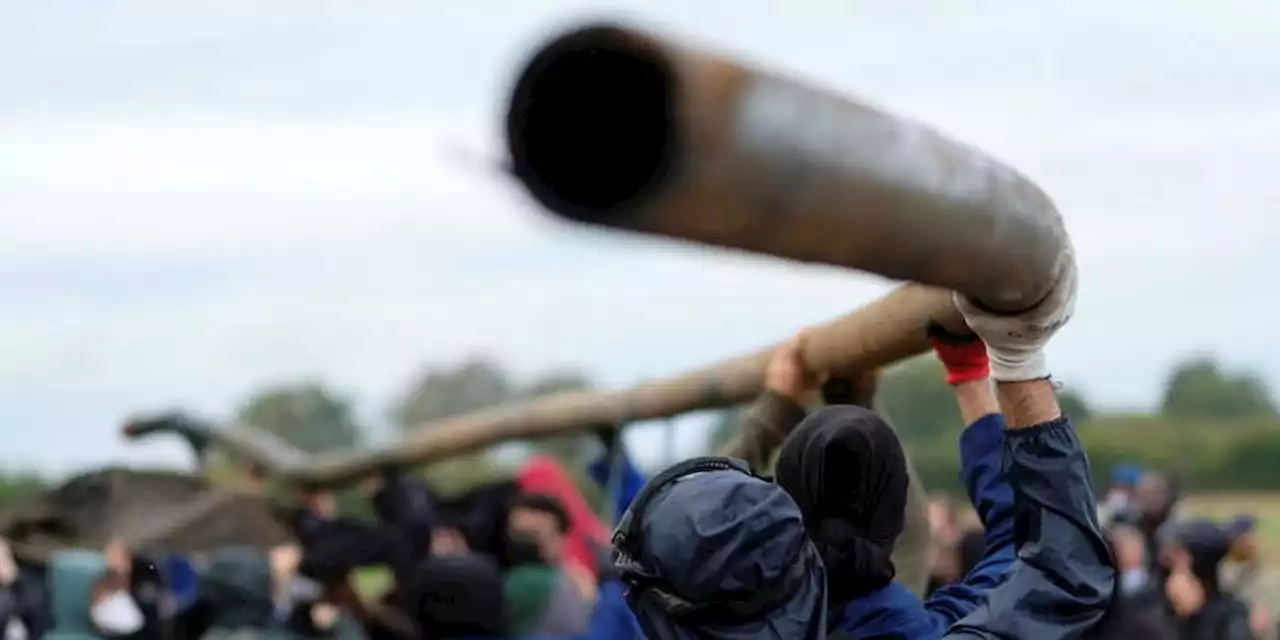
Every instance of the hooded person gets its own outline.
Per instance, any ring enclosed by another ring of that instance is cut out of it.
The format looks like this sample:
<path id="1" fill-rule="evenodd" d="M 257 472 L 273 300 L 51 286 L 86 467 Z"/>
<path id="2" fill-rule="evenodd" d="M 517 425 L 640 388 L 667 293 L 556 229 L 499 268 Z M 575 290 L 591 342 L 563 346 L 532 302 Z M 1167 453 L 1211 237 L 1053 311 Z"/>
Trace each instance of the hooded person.
<path id="1" fill-rule="evenodd" d="M 1234 517 L 1224 527 L 1224 532 L 1230 541 L 1230 548 L 1221 570 L 1220 581 L 1225 589 L 1250 602 L 1257 603 L 1269 601 L 1274 589 L 1273 579 L 1262 570 L 1259 554 L 1257 519 L 1250 515 L 1242 514 Z"/>
<path id="2" fill-rule="evenodd" d="M 560 536 L 562 540 L 555 558 L 547 558 L 558 565 L 578 584 L 584 595 L 594 597 L 594 585 L 599 576 L 598 550 L 608 544 L 609 531 L 590 506 L 568 472 L 557 462 L 548 456 L 536 455 L 525 463 L 516 474 L 516 482 L 522 494 L 551 496 L 557 501 L 566 517 L 566 527 Z"/>
<path id="3" fill-rule="evenodd" d="M 820 557 L 806 533 L 803 515 L 793 499 L 778 486 L 751 473 L 745 462 L 729 458 L 710 457 L 690 459 L 667 469 L 648 482 L 622 518 L 614 534 L 615 562 L 628 604 L 646 638 L 654 640 L 816 640 L 826 637 L 826 574 Z"/>
<path id="4" fill-rule="evenodd" d="M 400 580 L 407 578 L 414 570 L 419 558 L 429 554 L 433 530 L 439 524 L 440 518 L 438 498 L 426 484 L 397 467 L 387 467 L 365 479 L 361 487 L 370 498 L 372 508 L 383 532 L 393 571 Z"/>
<path id="5" fill-rule="evenodd" d="M 873 409 L 880 372 L 814 371 L 805 361 L 802 348 L 809 332 L 802 330 L 789 340 L 776 347 L 765 369 L 764 390 L 742 414 L 740 429 L 718 450 L 718 455 L 744 459 L 754 471 L 761 472 L 772 467 L 773 458 L 785 440 L 807 415 L 809 408 L 822 405 L 855 405 Z M 906 466 L 909 479 L 902 533 L 895 542 L 893 559 L 896 570 L 896 579 L 918 595 L 925 595 L 929 585 L 929 548 L 931 540 L 926 506 L 928 497 L 908 456 Z"/>
<path id="6" fill-rule="evenodd" d="M 807 416 L 784 443 L 776 465 L 776 482 L 792 496 L 803 514 L 809 532 L 827 570 L 831 628 L 854 637 L 937 638 L 953 623 L 975 609 L 983 600 L 985 591 L 999 584 L 1007 567 L 1013 562 L 1013 493 L 999 465 L 1005 426 L 988 380 L 989 368 L 984 345 L 973 336 L 953 336 L 931 328 L 935 350 L 945 365 L 963 415 L 972 422 L 961 437 L 961 476 L 985 528 L 985 553 L 960 583 L 942 587 L 923 602 L 894 578 L 893 549 L 902 529 L 910 480 L 903 448 L 894 430 L 874 410 L 852 405 L 826 407 Z"/>
<path id="7" fill-rule="evenodd" d="M 497 563 L 486 557 L 474 554 L 431 557 L 418 566 L 406 591 L 412 602 L 412 613 L 420 633 L 425 637 L 434 640 L 477 640 L 506 637 L 507 629 L 504 601 L 502 573 Z"/>
<path id="8" fill-rule="evenodd" d="M 592 609 L 591 601 L 597 593 L 597 579 L 583 568 L 576 577 L 568 572 L 564 555 L 567 532 L 571 529 L 570 516 L 555 497 L 543 494 L 519 494 L 514 501 L 508 517 L 508 538 L 505 544 L 504 600 L 507 604 L 510 627 L 518 634 L 574 635 L 584 632 L 588 625 Z M 590 600 L 583 594 L 586 590 L 593 596 Z"/>
<path id="9" fill-rule="evenodd" d="M 463 537 L 468 550 L 497 558 L 505 557 L 506 522 L 510 504 L 521 491 L 513 478 L 476 486 L 461 494 L 444 499 L 440 502 L 442 526 L 451 537 L 454 531 Z"/>
<path id="10" fill-rule="evenodd" d="M 765 370 L 764 389 L 741 415 L 739 429 L 717 450 L 716 455 L 744 460 L 756 473 L 767 473 L 779 448 L 807 414 L 806 407 L 820 402 L 830 405 L 855 405 L 872 408 L 878 386 L 879 371 L 855 373 L 839 372 L 815 372 L 805 363 L 802 348 L 808 332 L 803 330 L 774 349 Z M 927 495 L 909 458 L 907 464 L 909 482 L 903 531 L 896 541 L 893 559 L 896 570 L 896 579 L 918 595 L 924 595 L 928 589 L 930 532 L 926 509 Z M 609 444 L 616 439 L 606 439 L 606 456 L 591 465 L 589 472 L 600 486 L 612 491 L 620 515 L 645 481 L 624 456 L 607 455 L 614 450 Z"/>
<path id="11" fill-rule="evenodd" d="M 1175 546 L 1171 551 L 1172 564 L 1170 576 L 1166 582 L 1166 590 L 1177 617 L 1178 637 L 1187 640 L 1249 640 L 1255 636 L 1250 626 L 1250 610 L 1249 605 L 1224 589 L 1219 582 L 1219 570 L 1230 549 L 1231 539 L 1227 531 L 1216 523 L 1205 520 L 1191 520 L 1179 524 L 1172 534 Z"/>

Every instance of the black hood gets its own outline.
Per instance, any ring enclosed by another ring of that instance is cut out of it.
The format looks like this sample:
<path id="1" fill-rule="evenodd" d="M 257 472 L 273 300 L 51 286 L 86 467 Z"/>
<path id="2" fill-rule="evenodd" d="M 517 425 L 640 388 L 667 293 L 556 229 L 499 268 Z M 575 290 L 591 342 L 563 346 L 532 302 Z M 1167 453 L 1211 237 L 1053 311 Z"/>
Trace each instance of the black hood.
<path id="1" fill-rule="evenodd" d="M 1190 557 L 1191 571 L 1211 595 L 1219 590 L 1219 569 L 1230 551 L 1231 538 L 1225 528 L 1211 521 L 1198 519 L 1179 523 L 1174 534 L 1179 544 Z"/>
<path id="2" fill-rule="evenodd" d="M 776 467 L 777 483 L 791 495 L 804 515 L 807 526 L 829 574 L 831 607 L 836 608 L 886 587 L 895 576 L 892 555 L 895 542 L 903 531 L 909 482 L 905 454 L 896 433 L 878 414 L 862 407 L 847 405 L 822 408 L 806 417 L 782 445 Z"/>

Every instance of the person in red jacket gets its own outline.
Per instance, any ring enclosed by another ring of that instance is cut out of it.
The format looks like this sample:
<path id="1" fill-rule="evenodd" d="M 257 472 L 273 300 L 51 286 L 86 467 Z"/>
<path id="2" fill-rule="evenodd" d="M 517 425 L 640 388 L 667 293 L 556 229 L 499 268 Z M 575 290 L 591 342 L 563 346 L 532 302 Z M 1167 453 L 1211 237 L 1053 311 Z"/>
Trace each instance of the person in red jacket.
<path id="1" fill-rule="evenodd" d="M 566 470 L 553 459 L 546 456 L 534 456 L 516 474 L 516 482 L 522 495 L 530 496 L 544 495 L 552 497 L 564 514 L 567 527 L 563 532 L 554 531 L 557 517 L 547 509 L 539 509 L 536 502 L 523 501 L 518 497 L 509 513 L 507 526 L 509 534 L 514 529 L 525 529 L 541 541 L 545 559 L 559 566 L 576 584 L 585 598 L 593 601 L 599 574 L 598 549 L 608 545 L 609 531 L 592 510 Z"/>

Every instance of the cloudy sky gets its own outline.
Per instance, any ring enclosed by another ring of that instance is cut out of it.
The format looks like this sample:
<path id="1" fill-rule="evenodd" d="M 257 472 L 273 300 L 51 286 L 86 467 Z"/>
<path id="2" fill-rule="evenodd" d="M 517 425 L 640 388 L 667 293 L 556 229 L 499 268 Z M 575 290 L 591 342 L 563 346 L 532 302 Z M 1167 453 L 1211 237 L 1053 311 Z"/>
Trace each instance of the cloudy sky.
<path id="1" fill-rule="evenodd" d="M 868 277 L 571 228 L 542 216 L 521 191 L 467 162 L 468 152 L 495 153 L 502 97 L 523 54 L 552 30 L 584 18 L 615 14 L 867 97 L 975 143 L 1025 170 L 1055 197 L 1077 242 L 1084 278 L 1078 317 L 1052 348 L 1055 370 L 1109 407 L 1148 407 L 1158 397 L 1161 375 L 1180 354 L 1207 350 L 1280 381 L 1280 342 L 1270 321 L 1280 313 L 1276 167 L 1280 167 L 1280 5 L 1272 0 L 1073 2 L 1064 0 L 886 1 L 640 0 L 629 2 L 474 0 L 470 2 L 269 0 L 44 0 L 0 3 L 0 426 L 0 464 L 67 470 L 108 461 L 181 462 L 176 446 L 129 447 L 117 441 L 116 426 L 130 412 L 180 405 L 224 418 L 251 388 L 315 376 L 352 395 L 372 422 L 422 365 L 491 352 L 525 376 L 550 366 L 578 365 L 609 385 L 624 385 L 735 354 L 866 302 L 890 285 Z M 655 438 L 639 435 L 636 445 L 652 450 Z"/>

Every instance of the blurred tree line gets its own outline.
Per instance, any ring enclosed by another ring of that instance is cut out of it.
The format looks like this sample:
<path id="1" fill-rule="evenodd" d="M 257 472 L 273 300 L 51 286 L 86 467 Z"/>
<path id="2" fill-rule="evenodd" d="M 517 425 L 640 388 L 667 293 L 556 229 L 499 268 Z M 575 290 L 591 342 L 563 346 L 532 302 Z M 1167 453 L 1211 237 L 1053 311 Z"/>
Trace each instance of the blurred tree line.
<path id="1" fill-rule="evenodd" d="M 395 429 L 405 433 L 423 424 L 474 411 L 523 401 L 543 395 L 565 391 L 590 389 L 591 383 L 587 376 L 571 371 L 550 371 L 526 381 L 518 380 L 491 359 L 475 357 L 451 366 L 425 368 L 414 378 L 405 393 L 394 401 L 386 414 Z M 313 454 L 358 447 L 365 443 L 369 430 L 360 425 L 350 397 L 315 382 L 266 388 L 248 398 L 237 413 L 240 425 L 266 431 L 306 452 Z M 431 485 L 448 494 L 486 481 L 495 480 L 510 472 L 484 452 L 434 463 L 425 470 Z M 572 472 L 580 472 L 592 448 L 588 436 L 544 441 L 530 445 L 533 450 L 558 458 Z M 362 514 L 368 507 L 355 490 L 348 490 L 338 496 L 340 506 L 348 513 Z M 577 479 L 589 497 L 597 492 L 580 473 Z"/>
<path id="2" fill-rule="evenodd" d="M 1253 372 L 1227 370 L 1211 357 L 1194 357 L 1175 366 L 1166 379 L 1159 411 L 1153 414 L 1118 414 L 1096 411 L 1082 394 L 1068 386 L 1060 396 L 1064 408 L 1075 421 L 1100 479 L 1117 462 L 1127 461 L 1179 471 L 1194 489 L 1280 489 L 1280 415 L 1265 382 Z M 882 408 L 902 434 L 929 488 L 959 492 L 957 446 L 961 420 L 937 360 L 928 354 L 893 367 L 882 376 L 878 398 Z M 393 402 L 387 417 L 401 430 L 462 413 L 528 399 L 549 393 L 592 388 L 588 377 L 576 371 L 551 371 L 521 381 L 492 360 L 478 357 L 449 366 L 428 367 L 412 380 L 405 393 Z M 368 435 L 347 395 L 315 381 L 266 388 L 247 398 L 237 412 L 241 424 L 269 432 L 306 452 L 319 453 L 363 445 Z M 488 455 L 476 454 L 432 465 L 425 473 L 440 490 L 450 492 L 509 473 Z M 579 473 L 595 446 L 588 436 L 536 443 L 532 448 L 560 459 L 571 472 Z M 41 480 L 34 474 L 0 475 L 0 507 L 39 489 Z M 725 410 L 711 432 L 709 450 L 725 440 L 736 427 L 739 409 Z M 599 495 L 590 482 L 581 483 L 592 499 Z"/>
<path id="3" fill-rule="evenodd" d="M 1280 414 L 1264 380 L 1254 372 L 1228 370 L 1212 357 L 1196 356 L 1177 364 L 1166 378 L 1158 411 L 1150 415 L 1098 412 L 1080 392 L 1067 384 L 1058 395 L 1064 411 L 1072 418 L 1089 454 L 1096 480 L 1102 484 L 1113 465 L 1130 461 L 1146 467 L 1174 470 L 1195 490 L 1280 489 Z M 931 355 L 921 356 L 887 370 L 881 379 L 877 398 L 881 408 L 902 435 L 928 488 L 960 493 L 957 448 L 961 419 L 939 362 Z M 716 427 L 712 442 L 723 442 L 736 427 L 736 416 L 729 412 Z"/>

